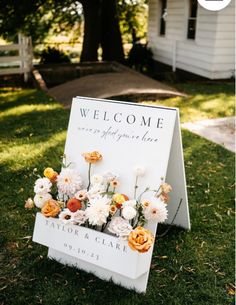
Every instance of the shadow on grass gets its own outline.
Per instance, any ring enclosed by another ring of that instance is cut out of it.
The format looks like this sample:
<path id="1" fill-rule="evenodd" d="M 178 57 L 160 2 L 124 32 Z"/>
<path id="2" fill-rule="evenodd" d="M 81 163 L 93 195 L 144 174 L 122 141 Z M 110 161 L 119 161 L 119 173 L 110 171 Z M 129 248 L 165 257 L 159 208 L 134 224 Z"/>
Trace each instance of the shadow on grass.
<path id="1" fill-rule="evenodd" d="M 23 139 L 26 137 L 31 137 L 32 144 L 38 140 L 34 137 L 42 136 L 46 137 L 58 130 L 66 130 L 68 122 L 69 117 L 69 113 L 62 109 L 58 108 L 59 109 L 54 109 L 42 111 L 35 111 L 24 113 L 18 116 L 10 115 L 6 116 L 1 119 L 1 127 L 0 131 L 1 135 L 1 139 L 9 140 L 9 136 L 13 139 L 19 138 Z"/>
<path id="2" fill-rule="evenodd" d="M 0 89 L 0 111 L 2 111 L 19 106 L 24 105 L 40 104 L 44 104 L 53 103 L 54 99 L 51 97 L 47 96 L 44 92 L 35 90 L 35 89 L 22 90 L 18 88 L 17 90 L 17 88 L 10 91 L 7 89 Z"/>

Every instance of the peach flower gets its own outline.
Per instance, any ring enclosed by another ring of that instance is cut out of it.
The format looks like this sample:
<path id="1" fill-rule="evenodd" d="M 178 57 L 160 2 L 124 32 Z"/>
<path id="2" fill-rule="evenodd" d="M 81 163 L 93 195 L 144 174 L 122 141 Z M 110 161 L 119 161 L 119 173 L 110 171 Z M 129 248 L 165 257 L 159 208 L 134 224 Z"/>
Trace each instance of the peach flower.
<path id="1" fill-rule="evenodd" d="M 168 194 L 163 192 L 160 194 L 160 200 L 164 202 L 164 203 L 168 203 L 169 199 L 170 199 Z"/>
<path id="2" fill-rule="evenodd" d="M 102 159 L 102 155 L 98 152 L 96 151 L 92 151 L 94 152 L 83 153 L 82 155 L 85 159 L 86 162 L 91 163 L 95 163 Z"/>
<path id="3" fill-rule="evenodd" d="M 119 181 L 117 180 L 114 180 L 110 181 L 110 186 L 114 188 L 118 187 L 119 185 Z"/>
<path id="4" fill-rule="evenodd" d="M 111 215 L 114 215 L 116 213 L 117 209 L 118 208 L 114 205 L 112 205 L 111 204 L 110 209 L 109 211 Z"/>
<path id="5" fill-rule="evenodd" d="M 154 242 L 154 237 L 151 231 L 140 226 L 139 225 L 136 229 L 131 232 L 130 233 L 128 239 L 128 244 L 132 250 L 136 250 L 141 253 L 147 252 L 150 248 Z"/>
<path id="6" fill-rule="evenodd" d="M 41 210 L 42 214 L 46 217 L 56 217 L 59 213 L 61 210 L 59 206 L 57 201 L 55 200 L 51 199 L 47 201 Z"/>
<path id="7" fill-rule="evenodd" d="M 31 209 L 35 206 L 34 201 L 30 198 L 28 198 L 25 202 L 25 206 L 23 206 L 27 209 Z"/>
<path id="8" fill-rule="evenodd" d="M 161 187 L 162 192 L 166 193 L 170 193 L 168 192 L 172 191 L 172 188 L 169 184 L 165 183 L 163 183 L 162 182 Z"/>

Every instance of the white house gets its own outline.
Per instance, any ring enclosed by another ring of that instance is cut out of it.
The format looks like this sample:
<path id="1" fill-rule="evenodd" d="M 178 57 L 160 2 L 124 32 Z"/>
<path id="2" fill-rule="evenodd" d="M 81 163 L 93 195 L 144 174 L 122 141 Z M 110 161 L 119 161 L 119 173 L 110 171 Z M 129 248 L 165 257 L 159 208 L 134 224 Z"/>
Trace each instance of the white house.
<path id="1" fill-rule="evenodd" d="M 183 70 L 211 79 L 226 79 L 234 76 L 235 66 L 235 2 L 232 0 L 228 6 L 220 11 L 210 11 L 205 9 L 195 0 L 149 0 L 149 16 L 148 35 L 149 47 L 153 50 L 154 59 L 159 62 L 172 66 L 173 72 L 177 68 Z"/>

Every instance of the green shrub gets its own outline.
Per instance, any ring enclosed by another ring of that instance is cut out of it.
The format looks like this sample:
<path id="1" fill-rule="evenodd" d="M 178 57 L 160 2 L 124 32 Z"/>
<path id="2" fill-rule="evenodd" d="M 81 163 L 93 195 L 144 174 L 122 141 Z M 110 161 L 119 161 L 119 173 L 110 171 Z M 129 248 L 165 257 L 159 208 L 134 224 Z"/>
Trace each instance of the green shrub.
<path id="1" fill-rule="evenodd" d="M 48 48 L 42 51 L 40 57 L 40 63 L 45 64 L 63 63 L 67 63 L 71 61 L 70 60 L 69 56 L 62 51 L 59 50 L 55 48 L 52 48 L 48 47 Z"/>
<path id="2" fill-rule="evenodd" d="M 137 70 L 141 72 L 144 72 L 150 69 L 153 63 L 153 56 L 152 51 L 148 48 L 146 44 L 136 43 L 135 43 L 131 49 L 128 55 L 128 65 L 135 68 Z"/>

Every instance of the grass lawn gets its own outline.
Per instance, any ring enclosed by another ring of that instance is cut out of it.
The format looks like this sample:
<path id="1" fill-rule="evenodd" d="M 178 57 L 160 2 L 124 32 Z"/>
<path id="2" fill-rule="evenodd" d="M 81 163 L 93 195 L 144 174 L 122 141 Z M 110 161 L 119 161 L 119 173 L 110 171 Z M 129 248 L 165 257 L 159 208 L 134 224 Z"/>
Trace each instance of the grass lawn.
<path id="1" fill-rule="evenodd" d="M 209 83 L 205 84 L 201 83 L 190 83 L 180 84 L 174 85 L 178 90 L 187 94 L 187 97 L 177 97 L 166 99 L 157 99 L 149 95 L 138 95 L 115 97 L 115 99 L 122 100 L 152 104 L 169 106 L 170 107 L 176 107 L 180 109 L 181 121 L 184 122 L 188 122 L 208 119 L 220 117 L 233 116 L 235 113 L 235 88 L 233 82 L 227 83 Z"/>
<path id="2" fill-rule="evenodd" d="M 41 173 L 46 166 L 58 168 L 64 145 L 69 115 L 69 111 L 64 109 L 52 99 L 39 91 L 28 89 L 6 88 L 0 90 L 0 132 L 1 206 L 0 239 L 1 246 L 0 259 L 1 264 L 0 287 L 0 305 L 10 305 L 53 304 L 72 305 L 93 305 L 97 304 L 128 305 L 152 305 L 156 304 L 175 305 L 219 305 L 234 304 L 233 291 L 232 286 L 234 282 L 234 208 L 233 204 L 234 192 L 234 155 L 223 148 L 183 130 L 183 140 L 192 230 L 188 232 L 174 227 L 166 237 L 157 239 L 155 244 L 148 287 L 146 295 L 141 295 L 110 283 L 103 282 L 92 275 L 48 260 L 46 248 L 31 241 L 35 212 L 24 209 L 24 200 L 33 195 L 34 178 L 31 173 L 36 166 Z M 213 97 L 206 100 L 207 92 L 199 94 L 197 88 L 193 88 L 189 109 L 187 105 L 188 99 L 171 99 L 160 103 L 175 106 L 180 106 L 183 120 L 216 116 L 233 115 L 231 96 L 231 89 L 222 92 L 218 86 L 208 94 Z M 185 90 L 191 90 L 186 85 Z"/>

